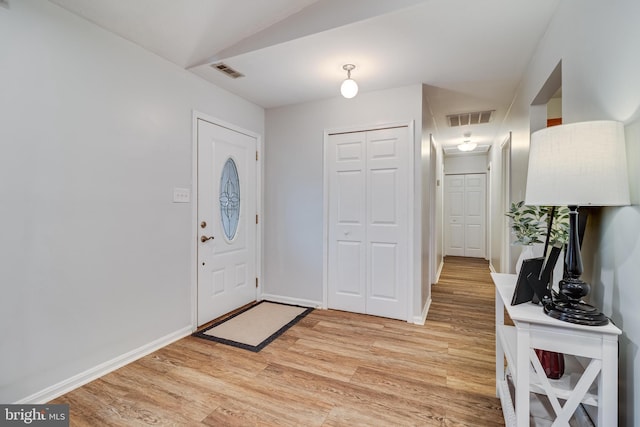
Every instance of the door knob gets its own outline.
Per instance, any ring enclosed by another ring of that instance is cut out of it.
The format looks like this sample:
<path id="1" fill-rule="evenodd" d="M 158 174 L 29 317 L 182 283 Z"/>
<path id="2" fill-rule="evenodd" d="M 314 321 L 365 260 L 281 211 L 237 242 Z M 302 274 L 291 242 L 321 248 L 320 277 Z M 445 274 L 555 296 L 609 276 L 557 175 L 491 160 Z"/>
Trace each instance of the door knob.
<path id="1" fill-rule="evenodd" d="M 203 235 L 200 239 L 203 243 L 209 240 L 215 239 L 214 238 L 213 236 L 209 237 Z"/>

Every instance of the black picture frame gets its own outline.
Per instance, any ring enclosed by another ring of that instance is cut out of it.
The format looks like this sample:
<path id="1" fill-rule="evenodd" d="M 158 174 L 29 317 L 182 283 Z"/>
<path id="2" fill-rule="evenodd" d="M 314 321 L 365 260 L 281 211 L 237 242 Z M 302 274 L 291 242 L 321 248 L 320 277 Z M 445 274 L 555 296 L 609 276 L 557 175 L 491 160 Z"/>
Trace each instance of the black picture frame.
<path id="1" fill-rule="evenodd" d="M 511 305 L 517 305 L 522 303 L 531 301 L 537 303 L 546 299 L 550 300 L 552 296 L 550 284 L 553 270 L 557 262 L 562 249 L 559 247 L 552 247 L 547 257 L 543 257 L 528 259 L 524 260 L 516 282 L 516 287 L 512 298 Z"/>
<path id="2" fill-rule="evenodd" d="M 531 275 L 539 277 L 544 262 L 544 258 L 541 257 L 537 258 L 524 259 L 516 282 L 516 287 L 512 297 L 511 306 L 516 305 L 531 301 L 534 296 L 534 290 L 528 282 L 527 277 Z"/>

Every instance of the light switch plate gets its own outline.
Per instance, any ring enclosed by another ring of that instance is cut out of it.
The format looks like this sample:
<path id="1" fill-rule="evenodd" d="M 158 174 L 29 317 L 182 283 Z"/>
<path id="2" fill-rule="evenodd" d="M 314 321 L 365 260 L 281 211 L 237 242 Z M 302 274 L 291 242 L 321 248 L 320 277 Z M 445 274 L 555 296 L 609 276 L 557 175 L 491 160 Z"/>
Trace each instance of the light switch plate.
<path id="1" fill-rule="evenodd" d="M 180 188 L 174 187 L 173 192 L 173 202 L 176 203 L 189 203 L 190 201 L 190 189 L 186 188 Z"/>

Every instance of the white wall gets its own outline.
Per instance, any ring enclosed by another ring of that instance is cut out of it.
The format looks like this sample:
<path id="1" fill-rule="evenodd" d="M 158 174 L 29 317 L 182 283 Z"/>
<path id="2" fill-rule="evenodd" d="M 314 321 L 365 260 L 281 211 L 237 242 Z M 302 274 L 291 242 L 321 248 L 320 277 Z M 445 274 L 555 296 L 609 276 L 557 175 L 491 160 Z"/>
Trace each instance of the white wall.
<path id="1" fill-rule="evenodd" d="M 481 173 L 488 173 L 487 166 L 488 166 L 486 153 L 474 154 L 461 155 L 445 156 L 444 161 L 444 174 L 458 174 Z"/>
<path id="2" fill-rule="evenodd" d="M 562 97 L 557 97 L 555 98 L 551 98 L 547 104 L 547 118 L 551 119 L 552 118 L 562 118 Z"/>
<path id="3" fill-rule="evenodd" d="M 148 52 L 81 19 L 48 2 L 39 0 L 10 0 L 8 8 L 0 7 L 0 282 L 0 402 L 15 402 L 159 339 L 183 334 L 191 328 L 191 204 L 172 204 L 172 187 L 191 187 L 192 109 L 198 110 L 260 134 L 264 132 L 264 110 L 215 87 Z"/>
<path id="4" fill-rule="evenodd" d="M 371 125 L 415 121 L 417 172 L 419 172 L 420 158 L 422 90 L 421 84 L 383 91 L 365 92 L 350 100 L 339 97 L 336 85 L 336 98 L 266 110 L 265 166 L 264 279 L 264 292 L 271 297 L 311 304 L 321 304 L 323 299 L 322 287 L 323 263 L 323 139 L 325 130 L 359 126 L 366 128 Z M 419 286 L 414 295 L 415 311 L 421 299 Z M 419 220 L 416 235 L 420 236 Z"/>
<path id="5" fill-rule="evenodd" d="M 640 56 L 632 53 L 638 51 L 640 4 L 637 0 L 620 0 L 613 2 L 604 2 L 597 0 L 564 0 L 559 6 L 557 13 L 530 64 L 502 132 L 504 138 L 509 130 L 513 130 L 513 200 L 524 199 L 529 140 L 529 116 L 531 103 L 556 65 L 562 60 L 562 110 L 564 123 L 601 119 L 625 121 L 633 206 L 602 209 L 601 213 L 587 230 L 588 238 L 596 243 L 586 247 L 583 255 L 586 271 L 592 272 L 585 279 L 592 282 L 592 302 L 604 310 L 624 333 L 620 338 L 619 377 L 620 426 L 640 426 L 640 409 L 637 404 L 640 398 L 640 315 L 637 307 L 640 300 L 640 248 L 637 237 L 640 231 L 640 194 L 638 189 L 640 161 Z"/>

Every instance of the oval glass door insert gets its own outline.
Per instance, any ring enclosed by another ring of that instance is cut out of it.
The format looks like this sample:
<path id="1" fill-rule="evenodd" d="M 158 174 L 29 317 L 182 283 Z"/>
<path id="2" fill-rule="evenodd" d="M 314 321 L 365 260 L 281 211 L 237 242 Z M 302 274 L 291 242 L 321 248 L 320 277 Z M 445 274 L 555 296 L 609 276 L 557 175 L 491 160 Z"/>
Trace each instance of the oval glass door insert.
<path id="1" fill-rule="evenodd" d="M 233 240 L 237 232 L 239 222 L 240 204 L 240 188 L 239 177 L 236 165 L 232 158 L 228 158 L 222 170 L 220 181 L 220 191 L 219 197 L 222 227 L 225 235 L 228 240 Z"/>

